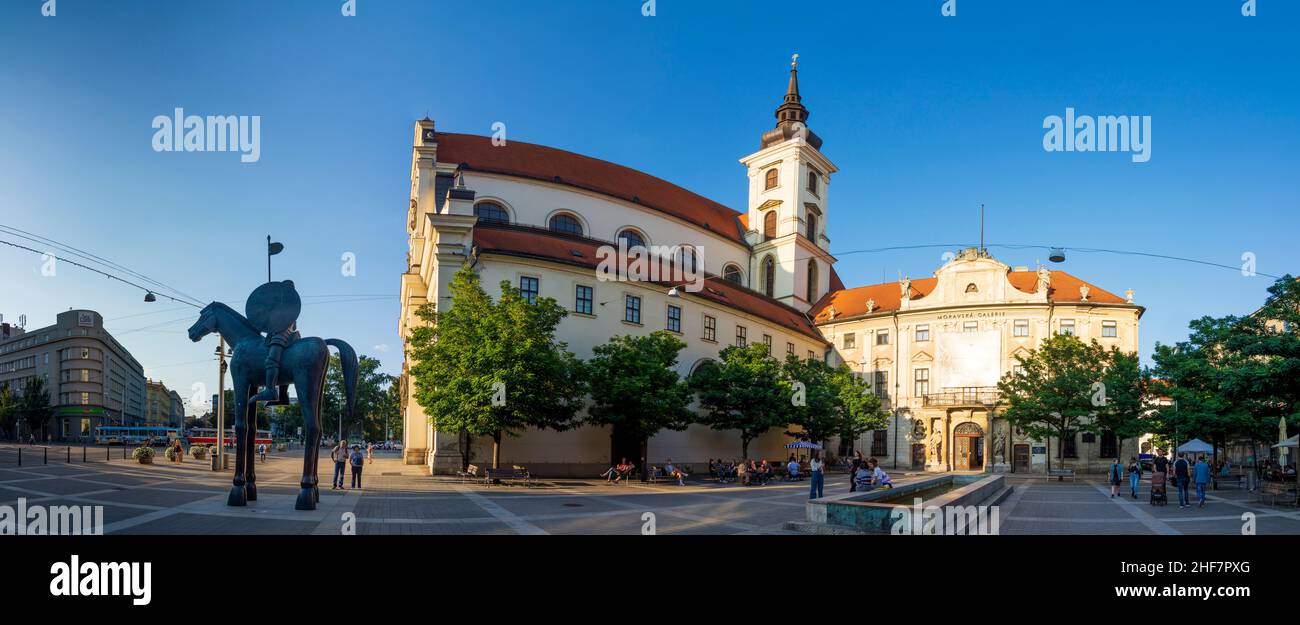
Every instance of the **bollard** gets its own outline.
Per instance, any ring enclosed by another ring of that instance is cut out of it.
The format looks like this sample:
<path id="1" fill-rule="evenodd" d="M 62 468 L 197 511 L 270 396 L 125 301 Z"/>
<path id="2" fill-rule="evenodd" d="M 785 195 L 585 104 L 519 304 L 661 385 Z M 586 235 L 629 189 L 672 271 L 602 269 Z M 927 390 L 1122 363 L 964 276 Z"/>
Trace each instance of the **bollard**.
<path id="1" fill-rule="evenodd" d="M 68 446 L 64 449 L 66 449 L 66 454 L 65 463 L 70 463 L 70 446 Z"/>
<path id="2" fill-rule="evenodd" d="M 21 467 L 22 465 L 22 449 L 23 448 L 19 447 L 18 452 L 18 466 Z"/>
<path id="3" fill-rule="evenodd" d="M 85 463 L 87 459 L 87 449 L 85 445 L 83 443 L 83 463 Z"/>
<path id="4" fill-rule="evenodd" d="M 110 447 L 106 445 L 106 462 L 110 462 L 111 460 L 111 449 Z"/>
<path id="5" fill-rule="evenodd" d="M 44 448 L 43 449 L 43 464 L 48 464 L 48 447 Z"/>

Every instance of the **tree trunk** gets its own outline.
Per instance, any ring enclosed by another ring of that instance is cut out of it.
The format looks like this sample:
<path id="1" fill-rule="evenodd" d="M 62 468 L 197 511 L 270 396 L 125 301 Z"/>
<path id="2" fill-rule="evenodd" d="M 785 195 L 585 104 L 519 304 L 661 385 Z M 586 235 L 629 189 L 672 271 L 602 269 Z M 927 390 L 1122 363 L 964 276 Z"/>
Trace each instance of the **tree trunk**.
<path id="1" fill-rule="evenodd" d="M 640 462 L 640 469 L 641 481 L 644 482 L 648 481 L 648 437 L 642 437 L 640 440 L 639 450 Z"/>
<path id="2" fill-rule="evenodd" d="M 748 458 L 748 448 L 750 441 L 749 437 L 742 433 L 742 460 L 747 462 Z"/>
<path id="3" fill-rule="evenodd" d="M 502 439 L 502 434 L 499 430 L 493 433 L 493 448 L 492 467 L 499 470 L 500 454 Z"/>

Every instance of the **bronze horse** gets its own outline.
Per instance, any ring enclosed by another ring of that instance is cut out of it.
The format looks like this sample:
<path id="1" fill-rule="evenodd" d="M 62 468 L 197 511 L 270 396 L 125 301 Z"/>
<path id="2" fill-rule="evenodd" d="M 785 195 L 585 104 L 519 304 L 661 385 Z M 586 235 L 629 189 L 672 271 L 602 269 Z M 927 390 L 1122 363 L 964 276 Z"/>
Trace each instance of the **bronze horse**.
<path id="1" fill-rule="evenodd" d="M 248 400 L 264 385 L 266 360 L 268 349 L 264 336 L 242 315 L 225 304 L 213 302 L 202 310 L 198 320 L 188 331 L 190 339 L 196 342 L 211 333 L 218 333 L 234 350 L 230 371 L 233 382 L 235 405 L 236 462 L 232 488 L 227 501 L 228 506 L 245 506 L 248 500 L 257 500 L 254 469 L 256 422 L 256 403 Z M 355 404 L 358 363 L 356 354 L 352 347 L 339 339 L 297 338 L 283 351 L 281 383 L 292 382 L 304 417 L 304 462 L 299 492 L 295 506 L 296 510 L 314 510 L 319 500 L 317 467 L 321 438 L 321 403 L 329 361 L 329 345 L 338 349 L 344 375 L 347 417 L 351 419 Z"/>

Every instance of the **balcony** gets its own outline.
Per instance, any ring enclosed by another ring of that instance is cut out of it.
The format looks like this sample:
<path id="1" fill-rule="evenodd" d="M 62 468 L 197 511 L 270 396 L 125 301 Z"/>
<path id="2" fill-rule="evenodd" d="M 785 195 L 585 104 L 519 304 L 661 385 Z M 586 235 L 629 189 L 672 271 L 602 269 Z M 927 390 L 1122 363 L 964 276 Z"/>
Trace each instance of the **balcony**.
<path id="1" fill-rule="evenodd" d="M 928 407 L 932 406 L 941 407 L 979 407 L 997 403 L 1002 399 L 997 387 L 964 387 L 962 388 L 948 388 L 936 393 L 928 393 L 924 395 L 924 405 Z"/>

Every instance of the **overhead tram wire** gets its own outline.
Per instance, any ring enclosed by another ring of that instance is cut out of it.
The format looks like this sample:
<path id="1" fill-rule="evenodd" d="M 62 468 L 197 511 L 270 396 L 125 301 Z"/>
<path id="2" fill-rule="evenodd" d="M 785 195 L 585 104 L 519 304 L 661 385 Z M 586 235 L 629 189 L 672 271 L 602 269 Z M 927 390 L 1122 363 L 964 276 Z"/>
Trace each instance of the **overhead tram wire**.
<path id="1" fill-rule="evenodd" d="M 197 302 L 201 304 L 201 300 L 175 288 L 129 268 L 85 250 L 43 236 L 10 226 L 0 224 L 0 233 L 7 234 L 34 242 L 56 247 L 60 250 L 94 263 L 123 272 L 161 289 L 170 291 L 193 302 Z M 158 295 L 158 291 L 145 289 Z M 43 254 L 49 253 L 44 251 L 36 251 Z M 66 262 L 73 262 L 60 258 Z M 83 265 L 77 265 L 87 268 Z"/>
<path id="2" fill-rule="evenodd" d="M 8 241 L 0 240 L 0 244 L 6 245 L 39 254 L 47 254 L 56 260 L 82 268 L 145 291 L 159 297 L 163 297 L 178 303 L 184 304 L 201 309 L 203 306 L 158 292 L 134 282 L 96 268 L 46 252 Z"/>

